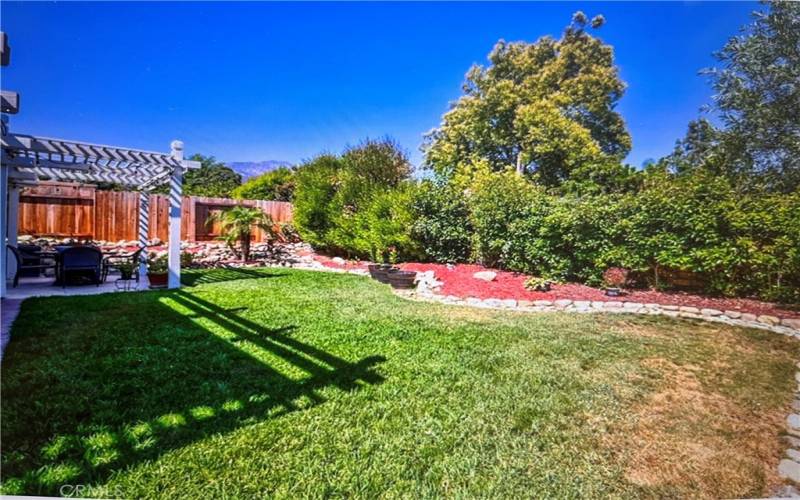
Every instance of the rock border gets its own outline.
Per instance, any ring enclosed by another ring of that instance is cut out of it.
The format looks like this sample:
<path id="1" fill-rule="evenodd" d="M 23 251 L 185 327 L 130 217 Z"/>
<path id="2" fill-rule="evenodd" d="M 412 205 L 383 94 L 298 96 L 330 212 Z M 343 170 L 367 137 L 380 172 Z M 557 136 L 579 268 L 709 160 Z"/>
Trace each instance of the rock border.
<path id="1" fill-rule="evenodd" d="M 787 427 L 787 433 L 784 437 L 789 446 L 785 452 L 786 457 L 779 462 L 778 469 L 779 476 L 783 479 L 790 481 L 796 485 L 800 485 L 800 361 L 796 366 L 798 370 L 795 374 L 795 379 L 798 384 L 795 394 L 795 398 L 792 404 L 793 413 L 789 414 L 786 419 Z M 787 487 L 784 492 L 787 496 L 799 496 L 800 492 L 792 487 Z"/>
<path id="2" fill-rule="evenodd" d="M 484 308 L 512 310 L 530 312 L 610 313 L 657 315 L 694 319 L 766 330 L 800 339 L 800 318 L 781 318 L 769 315 L 758 315 L 730 310 L 721 310 L 689 306 L 669 305 L 623 301 L 591 301 L 566 299 L 552 300 L 525 300 L 490 298 L 482 299 L 471 297 L 463 298 L 451 295 L 445 296 L 435 292 L 443 284 L 436 280 L 432 271 L 417 274 L 417 290 L 395 292 L 408 299 Z M 800 415 L 798 423 L 800 429 Z"/>

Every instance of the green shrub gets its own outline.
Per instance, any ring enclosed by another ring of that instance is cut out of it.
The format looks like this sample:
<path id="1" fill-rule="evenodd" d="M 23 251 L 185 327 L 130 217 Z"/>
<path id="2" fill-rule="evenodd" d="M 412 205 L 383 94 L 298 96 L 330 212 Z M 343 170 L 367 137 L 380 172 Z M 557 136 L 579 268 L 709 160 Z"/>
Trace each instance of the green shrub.
<path id="1" fill-rule="evenodd" d="M 464 193 L 449 184 L 426 181 L 421 183 L 413 200 L 414 221 L 412 227 L 413 238 L 418 242 L 426 259 L 439 262 L 464 262 L 469 259 L 471 242 L 472 228 L 469 218 L 469 208 Z"/>
<path id="2" fill-rule="evenodd" d="M 473 238 L 473 253 L 476 260 L 484 265 L 504 267 L 519 271 L 536 272 L 536 256 L 531 254 L 530 242 L 538 237 L 539 228 L 537 223 L 546 213 L 549 200 L 543 189 L 513 172 L 492 173 L 479 176 L 473 184 L 470 200 L 470 218 L 474 229 Z"/>
<path id="3" fill-rule="evenodd" d="M 338 177 L 342 169 L 342 162 L 337 156 L 325 154 L 308 161 L 297 170 L 295 177 L 296 184 L 293 203 L 293 221 L 298 232 L 304 240 L 313 246 L 324 249 L 330 249 L 329 232 L 334 226 L 334 214 L 331 205 L 337 192 Z"/>
<path id="4" fill-rule="evenodd" d="M 417 246 L 410 236 L 412 222 L 411 207 L 413 188 L 407 181 L 411 168 L 406 155 L 392 140 L 385 139 L 380 141 L 367 140 L 355 147 L 348 148 L 341 156 L 323 155 L 299 167 L 295 175 L 294 222 L 303 239 L 317 248 L 334 253 L 367 258 L 384 255 L 393 246 L 398 256 L 418 255 Z"/>
<path id="5" fill-rule="evenodd" d="M 295 182 L 294 177 L 294 173 L 291 169 L 284 167 L 280 167 L 276 169 L 250 179 L 240 186 L 233 190 L 232 197 L 240 199 L 262 200 L 285 201 L 292 201 Z"/>
<path id="6" fill-rule="evenodd" d="M 414 221 L 414 216 L 412 210 L 412 204 L 415 194 L 414 184 L 406 183 L 396 188 L 375 193 L 367 206 L 355 216 L 355 233 L 353 248 L 356 253 L 361 256 L 367 256 L 376 262 L 386 262 L 393 259 L 408 260 L 419 258 L 420 254 L 418 243 L 412 238 L 411 231 Z"/>

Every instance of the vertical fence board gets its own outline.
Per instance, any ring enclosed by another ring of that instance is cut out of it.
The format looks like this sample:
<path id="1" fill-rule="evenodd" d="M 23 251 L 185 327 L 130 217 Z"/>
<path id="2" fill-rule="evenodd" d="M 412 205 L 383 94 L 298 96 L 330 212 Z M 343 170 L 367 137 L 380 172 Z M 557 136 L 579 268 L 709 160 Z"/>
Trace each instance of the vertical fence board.
<path id="1" fill-rule="evenodd" d="M 25 189 L 21 192 L 18 218 L 19 234 L 111 241 L 138 240 L 138 215 L 139 197 L 137 192 L 106 191 L 96 190 L 95 186 L 56 182 L 44 182 L 39 185 Z M 219 224 L 205 225 L 208 216 L 238 205 L 258 207 L 276 223 L 292 221 L 292 203 L 257 200 L 236 200 L 220 198 L 185 196 L 182 200 L 181 238 L 185 241 L 211 241 L 219 236 Z M 167 197 L 162 195 L 150 195 L 150 221 L 149 238 L 168 241 L 168 215 L 169 205 Z M 264 232 L 259 229 L 254 231 L 254 241 L 264 241 Z"/>

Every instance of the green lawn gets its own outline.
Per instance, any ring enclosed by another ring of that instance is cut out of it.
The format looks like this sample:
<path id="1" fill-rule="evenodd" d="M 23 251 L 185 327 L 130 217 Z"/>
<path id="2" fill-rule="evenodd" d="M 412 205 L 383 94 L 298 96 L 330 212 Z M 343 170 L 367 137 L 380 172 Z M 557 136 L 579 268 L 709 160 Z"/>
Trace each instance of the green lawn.
<path id="1" fill-rule="evenodd" d="M 513 313 L 410 302 L 392 295 L 387 287 L 357 276 L 287 270 L 241 270 L 188 272 L 183 290 L 30 300 L 24 303 L 2 366 L 2 477 L 4 493 L 45 493 L 102 497 L 315 496 L 398 497 L 759 496 L 776 484 L 775 469 L 782 447 L 779 435 L 792 398 L 798 343 L 779 335 L 712 324 L 650 317 Z"/>

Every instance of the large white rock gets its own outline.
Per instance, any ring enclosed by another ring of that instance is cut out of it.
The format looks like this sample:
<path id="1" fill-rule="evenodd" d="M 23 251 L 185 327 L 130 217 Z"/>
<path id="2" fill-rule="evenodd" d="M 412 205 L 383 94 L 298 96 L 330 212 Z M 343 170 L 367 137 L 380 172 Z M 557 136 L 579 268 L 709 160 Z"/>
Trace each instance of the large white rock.
<path id="1" fill-rule="evenodd" d="M 491 271 L 481 271 L 473 274 L 473 278 L 488 282 L 494 281 L 498 273 Z"/>
<path id="2" fill-rule="evenodd" d="M 800 482 L 800 464 L 792 460 L 786 459 L 782 459 L 779 464 L 778 470 L 780 477 L 789 479 L 796 482 Z"/>

